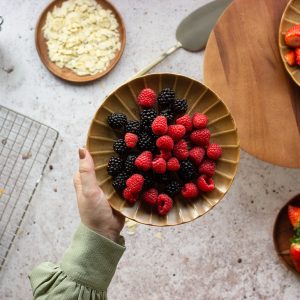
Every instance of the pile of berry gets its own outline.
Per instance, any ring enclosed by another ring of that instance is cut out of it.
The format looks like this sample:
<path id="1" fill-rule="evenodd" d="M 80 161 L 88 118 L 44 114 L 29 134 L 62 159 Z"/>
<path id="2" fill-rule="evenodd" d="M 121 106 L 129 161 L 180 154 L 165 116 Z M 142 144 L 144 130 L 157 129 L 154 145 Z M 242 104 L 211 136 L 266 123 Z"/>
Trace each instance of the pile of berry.
<path id="1" fill-rule="evenodd" d="M 174 197 L 179 194 L 186 199 L 196 198 L 201 192 L 211 192 L 214 188 L 214 182 L 212 178 L 215 172 L 216 160 L 223 154 L 220 146 L 214 143 L 210 143 L 210 132 L 207 127 L 208 119 L 206 115 L 199 113 L 189 116 L 186 112 L 188 108 L 186 99 L 177 99 L 174 90 L 165 87 L 158 95 L 151 89 L 147 88 L 141 91 L 136 102 L 141 107 L 140 116 L 140 121 L 130 120 L 122 113 L 112 113 L 107 120 L 109 125 L 121 137 L 114 142 L 113 148 L 118 156 L 111 157 L 108 163 L 107 171 L 113 178 L 113 186 L 117 192 L 121 194 L 128 203 L 134 204 L 139 198 L 149 205 L 157 208 L 157 212 L 161 215 L 166 215 L 172 207 Z"/>
<path id="2" fill-rule="evenodd" d="M 290 28 L 285 34 L 285 44 L 291 48 L 285 55 L 285 59 L 287 63 L 291 66 L 295 66 L 296 65 L 300 66 L 300 24 L 299 24 Z"/>

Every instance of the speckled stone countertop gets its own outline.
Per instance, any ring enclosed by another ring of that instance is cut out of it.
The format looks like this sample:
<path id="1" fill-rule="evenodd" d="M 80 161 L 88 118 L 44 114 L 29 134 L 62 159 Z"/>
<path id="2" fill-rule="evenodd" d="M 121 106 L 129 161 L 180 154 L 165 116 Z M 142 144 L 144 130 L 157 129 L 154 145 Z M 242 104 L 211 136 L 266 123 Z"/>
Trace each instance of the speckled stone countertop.
<path id="1" fill-rule="evenodd" d="M 124 54 L 117 66 L 110 74 L 101 80 L 87 86 L 75 86 L 64 82 L 51 75 L 41 63 L 35 49 L 34 32 L 37 19 L 42 10 L 48 4 L 47 0 L 34 1 L 2 0 L 0 4 L 0 13 L 5 20 L 0 36 L 0 102 L 4 105 L 52 126 L 60 132 L 60 137 L 50 162 L 54 170 L 48 169 L 38 189 L 24 223 L 7 262 L 5 269 L 1 274 L 0 289 L 0 299 L 31 299 L 31 290 L 27 275 L 34 265 L 46 260 L 55 262 L 59 260 L 69 243 L 79 219 L 72 182 L 77 163 L 77 148 L 84 144 L 86 134 L 92 116 L 107 94 L 175 43 L 175 29 L 180 20 L 190 12 L 209 1 L 203 0 L 144 1 L 112 0 L 123 16 L 127 31 L 127 43 Z M 259 161 L 242 151 L 238 175 L 230 191 L 219 205 L 205 216 L 191 223 L 171 228 L 156 228 L 139 225 L 132 235 L 126 227 L 123 232 L 126 239 L 127 248 L 108 291 L 109 298 L 117 300 L 126 299 L 167 299 L 284 299 L 291 300 L 300 298 L 299 278 L 281 264 L 273 248 L 272 231 L 275 216 L 285 202 L 300 191 L 300 170 L 282 168 Z M 203 53 L 189 53 L 181 49 L 155 68 L 152 72 L 177 72 L 203 81 Z"/>

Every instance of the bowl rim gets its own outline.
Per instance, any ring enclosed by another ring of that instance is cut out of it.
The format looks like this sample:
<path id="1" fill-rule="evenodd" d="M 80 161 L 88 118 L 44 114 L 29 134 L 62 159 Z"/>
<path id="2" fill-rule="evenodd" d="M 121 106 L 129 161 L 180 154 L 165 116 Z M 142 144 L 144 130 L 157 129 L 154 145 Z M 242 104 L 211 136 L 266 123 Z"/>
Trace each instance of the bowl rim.
<path id="1" fill-rule="evenodd" d="M 206 85 L 198 80 L 192 77 L 187 76 L 179 73 L 169 73 L 163 72 L 165 73 L 152 73 L 137 77 L 125 82 L 117 87 L 111 92 L 107 95 L 105 97 L 101 105 L 97 109 L 95 113 L 92 118 L 92 122 L 90 124 L 87 135 L 86 140 L 86 148 L 89 152 L 89 138 L 92 126 L 95 118 L 98 112 L 104 104 L 107 99 L 111 96 L 118 90 L 122 88 L 128 84 L 136 80 L 153 76 L 175 76 L 181 77 L 185 79 L 191 80 L 196 82 L 203 86 L 217 97 L 227 109 L 233 122 L 236 131 L 237 137 L 237 149 L 238 153 L 236 161 L 236 168 L 232 179 L 231 180 L 227 190 L 223 194 L 220 198 L 218 202 L 211 206 L 211 208 L 206 211 L 201 215 L 189 220 L 176 224 L 154 224 L 140 221 L 130 217 L 126 216 L 115 208 L 109 203 L 112 208 L 120 213 L 125 217 L 140 224 L 157 227 L 169 227 L 181 225 L 189 223 L 205 215 L 209 212 L 223 200 L 225 196 L 231 188 L 239 169 L 241 148 L 240 147 L 240 140 L 236 123 L 231 112 L 228 107 L 225 103 L 219 96 L 219 95 Z"/>

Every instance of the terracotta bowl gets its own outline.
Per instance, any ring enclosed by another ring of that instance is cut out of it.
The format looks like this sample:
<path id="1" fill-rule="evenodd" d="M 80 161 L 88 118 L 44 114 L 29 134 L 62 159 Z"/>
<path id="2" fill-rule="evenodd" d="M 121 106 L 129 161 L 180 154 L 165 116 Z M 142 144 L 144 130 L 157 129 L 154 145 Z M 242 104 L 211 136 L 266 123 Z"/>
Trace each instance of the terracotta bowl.
<path id="1" fill-rule="evenodd" d="M 114 59 L 110 60 L 110 65 L 103 71 L 92 75 L 80 76 L 78 75 L 70 69 L 66 68 L 60 68 L 54 63 L 49 59 L 48 52 L 48 48 L 46 42 L 47 41 L 44 37 L 42 27 L 43 29 L 46 19 L 48 11 L 52 11 L 55 6 L 60 7 L 65 0 L 55 0 L 48 5 L 44 10 L 41 15 L 36 26 L 35 38 L 36 48 L 41 60 L 48 70 L 56 76 L 64 80 L 74 83 L 81 84 L 91 82 L 98 79 L 102 77 L 112 70 L 117 63 L 121 57 L 124 49 L 125 48 L 126 38 L 125 28 L 121 16 L 114 6 L 105 0 L 95 0 L 105 9 L 109 9 L 114 14 L 119 25 L 119 29 L 120 35 L 121 46 L 120 50 L 116 52 Z"/>
<path id="2" fill-rule="evenodd" d="M 152 74 L 137 78 L 124 84 L 118 88 L 107 97 L 96 113 L 89 130 L 87 140 L 87 147 L 94 159 L 97 178 L 100 185 L 106 194 L 112 207 L 127 217 L 141 223 L 158 226 L 168 226 L 182 224 L 193 220 L 203 215 L 215 206 L 224 196 L 229 189 L 232 183 L 236 173 L 240 154 L 239 139 L 235 123 L 228 109 L 221 99 L 209 89 L 201 83 L 185 76 L 173 74 Z M 112 148 L 114 140 L 117 139 L 117 135 L 106 123 L 107 117 L 114 112 L 122 112 L 126 114 L 129 119 L 139 119 L 139 109 L 135 100 L 140 91 L 146 87 L 151 88 L 157 92 L 166 87 L 170 87 L 174 89 L 177 97 L 187 99 L 189 105 L 189 109 L 188 113 L 191 114 L 197 111 L 207 114 L 209 118 L 209 128 L 212 134 L 211 140 L 220 144 L 223 149 L 223 154 L 217 165 L 217 169 L 214 178 L 216 186 L 215 190 L 209 193 L 203 194 L 196 200 L 189 202 L 183 200 L 175 197 L 174 206 L 166 217 L 160 217 L 153 211 L 139 201 L 133 206 L 131 206 L 117 194 L 112 186 L 112 179 L 107 173 L 106 169 L 108 160 L 114 153 Z"/>
<path id="3" fill-rule="evenodd" d="M 284 37 L 284 33 L 291 27 L 297 24 L 300 24 L 300 0 L 290 0 L 283 14 L 280 25 L 279 32 L 279 46 L 281 57 L 287 71 L 291 77 L 298 86 L 300 86 L 300 66 L 294 66 L 292 67 L 288 65 L 284 58 L 284 55 L 291 49 L 285 44 Z"/>
<path id="4" fill-rule="evenodd" d="M 288 218 L 288 206 L 291 205 L 296 206 L 300 206 L 300 193 L 294 197 L 283 206 L 279 212 L 275 221 L 273 232 L 273 239 L 275 248 L 277 253 L 281 260 L 286 266 L 286 267 L 294 272 L 298 275 L 300 275 L 295 269 L 289 255 L 289 250 L 291 242 L 290 241 L 294 234 L 293 228 Z"/>

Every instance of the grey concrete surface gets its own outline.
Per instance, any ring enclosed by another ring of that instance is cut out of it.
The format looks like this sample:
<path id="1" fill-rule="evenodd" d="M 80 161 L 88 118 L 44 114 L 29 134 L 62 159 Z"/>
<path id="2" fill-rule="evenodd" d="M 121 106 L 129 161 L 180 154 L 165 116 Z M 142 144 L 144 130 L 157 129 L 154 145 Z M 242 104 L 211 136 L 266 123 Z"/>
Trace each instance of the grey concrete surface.
<path id="1" fill-rule="evenodd" d="M 92 116 L 107 94 L 175 43 L 175 27 L 181 19 L 194 9 L 209 1 L 206 0 L 141 1 L 125 0 L 112 0 L 123 16 L 127 31 L 127 42 L 124 54 L 116 68 L 107 76 L 101 80 L 87 86 L 75 86 L 64 82 L 51 75 L 39 60 L 34 43 L 34 31 L 38 16 L 49 1 L 1 0 L 0 5 L 0 15 L 4 16 L 5 22 L 0 33 L 0 103 L 54 127 L 60 132 L 60 138 L 50 162 L 55 169 L 47 171 L 41 183 L 1 276 L 0 287 L 0 299 L 31 299 L 31 290 L 27 274 L 38 263 L 44 261 L 58 261 L 68 244 L 79 220 L 72 182 L 72 177 L 77 165 L 77 148 L 84 144 L 86 134 Z M 108 291 L 109 298 L 117 300 L 128 299 L 167 299 L 282 299 L 291 300 L 300 298 L 299 278 L 287 270 L 280 262 L 273 248 L 272 231 L 275 216 L 285 202 L 300 191 L 300 170 L 280 168 L 257 160 L 242 151 L 239 172 L 230 191 L 219 205 L 205 216 L 191 223 L 171 228 L 156 228 L 139 225 L 134 235 L 130 235 L 124 230 L 127 248 Z M 153 72 L 177 72 L 203 81 L 203 53 L 190 53 L 179 50 L 153 70 Z M 8 74 L 5 70 L 12 67 L 14 71 Z"/>

